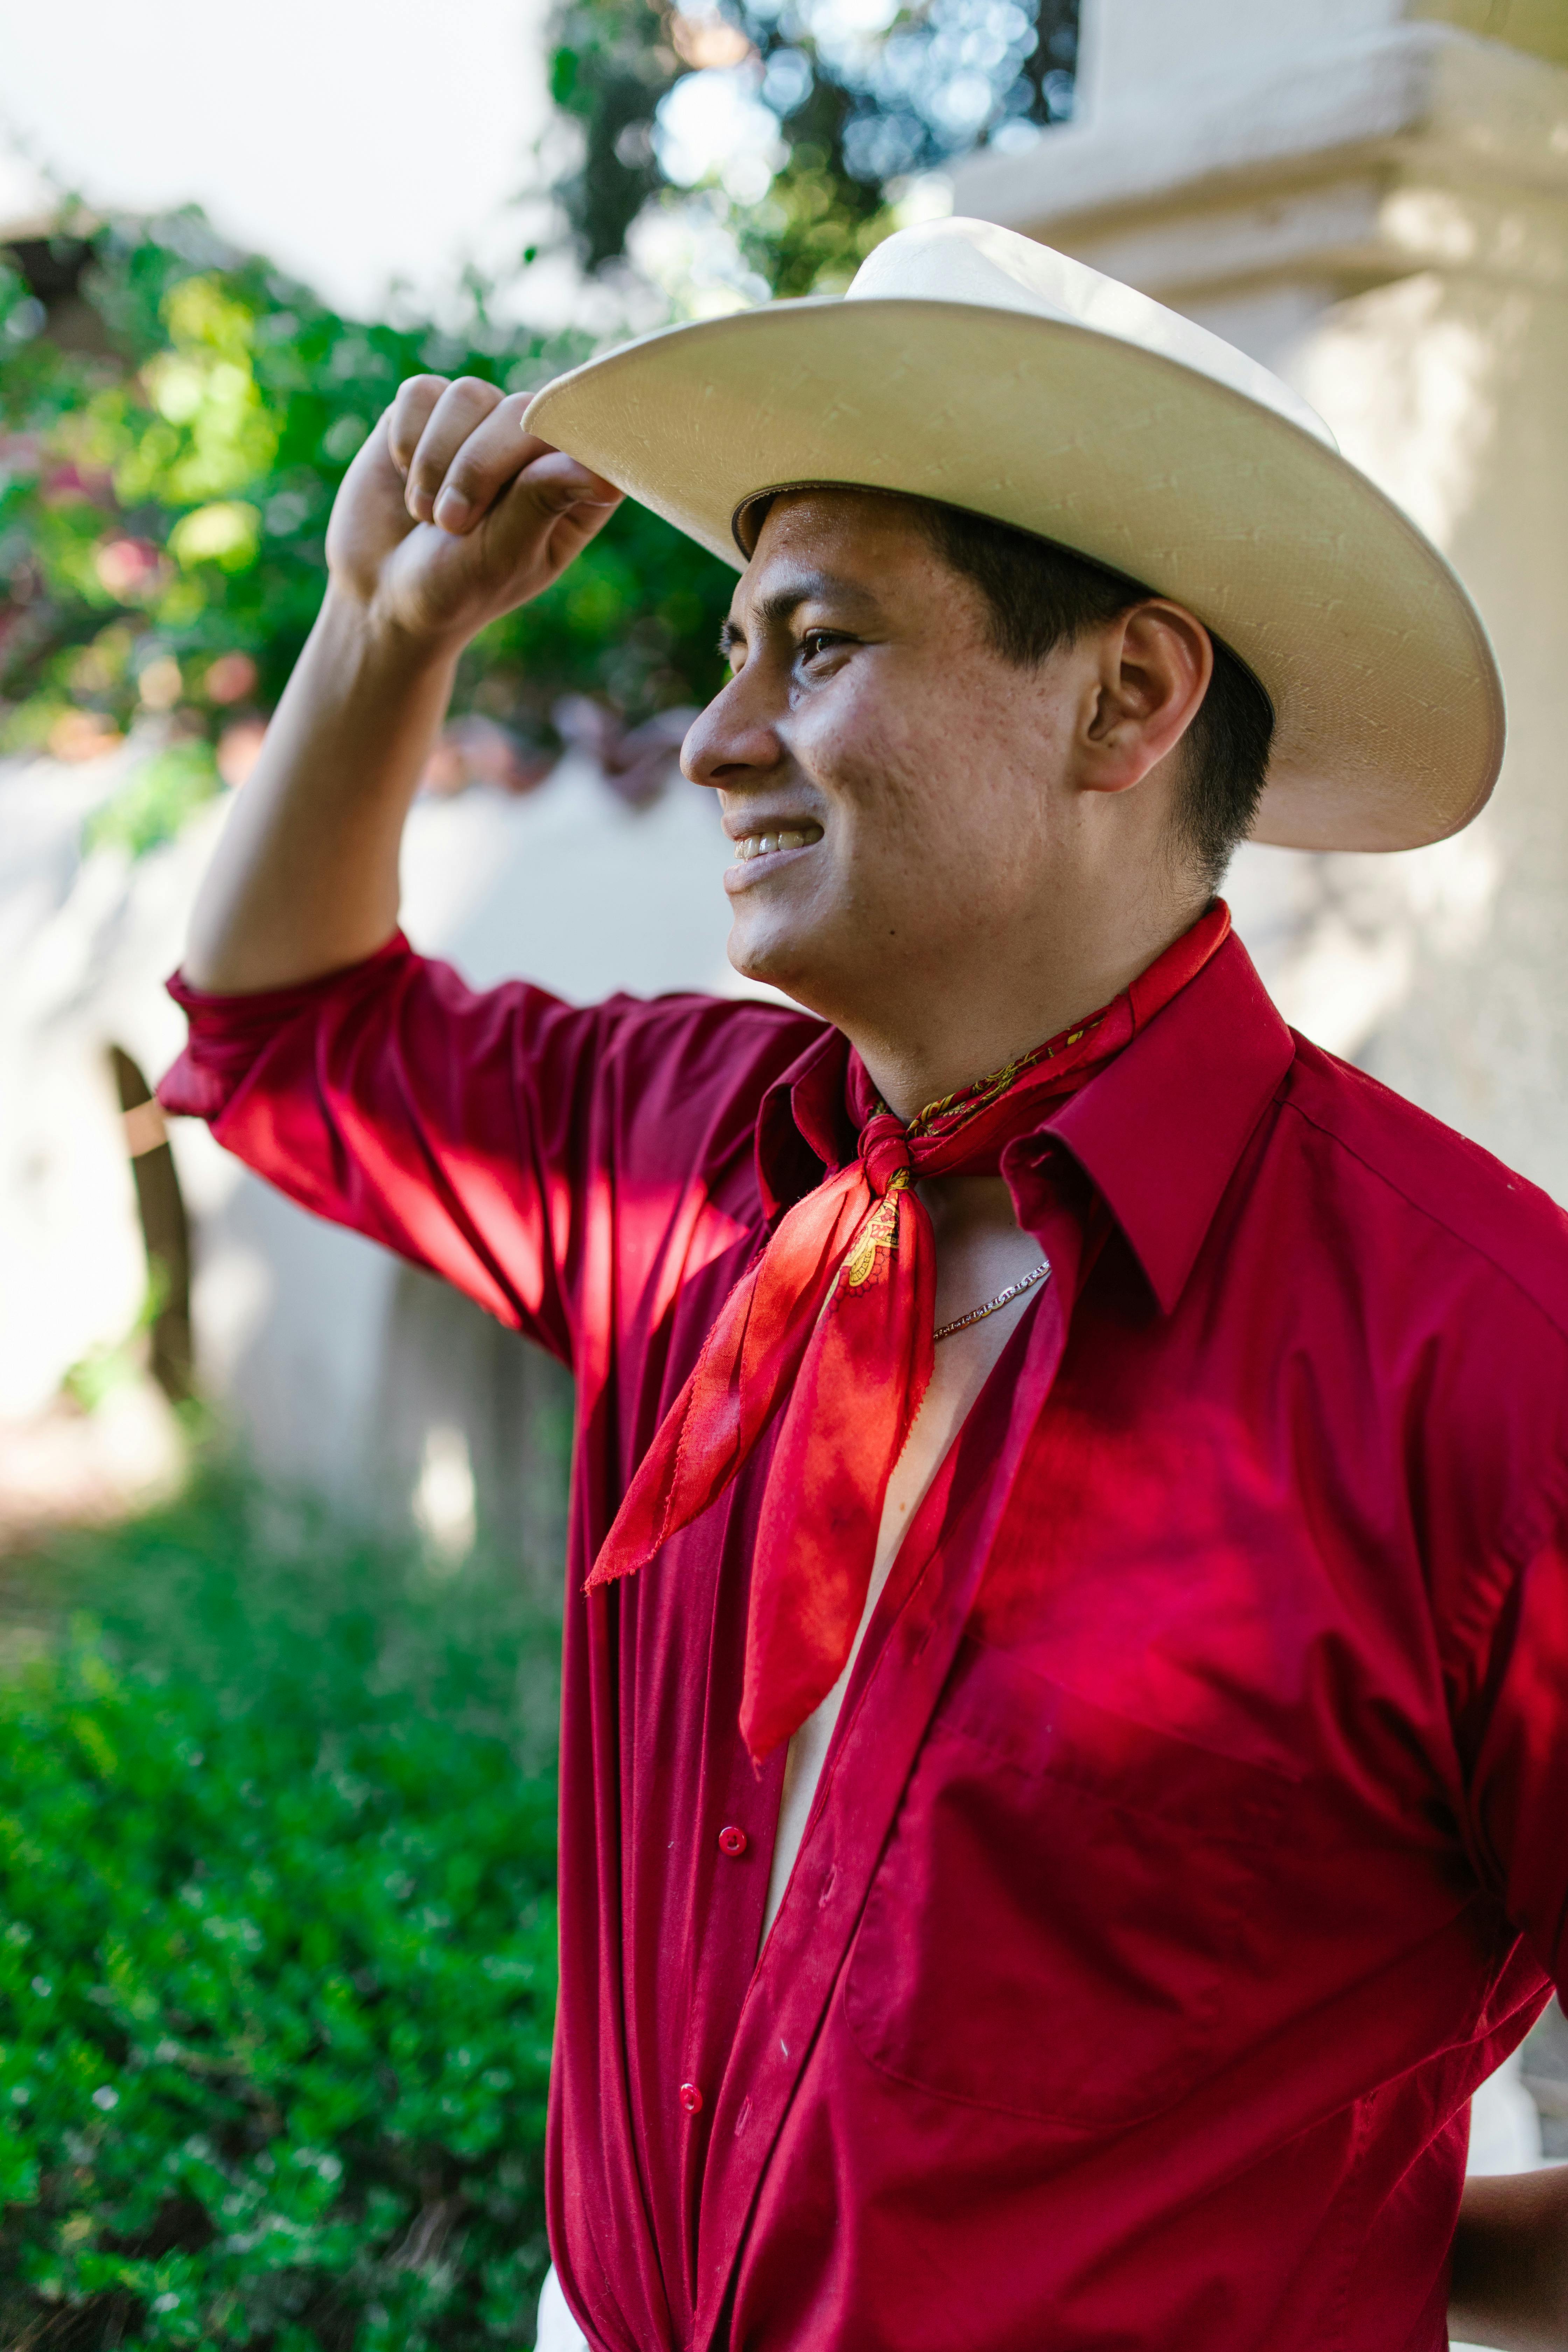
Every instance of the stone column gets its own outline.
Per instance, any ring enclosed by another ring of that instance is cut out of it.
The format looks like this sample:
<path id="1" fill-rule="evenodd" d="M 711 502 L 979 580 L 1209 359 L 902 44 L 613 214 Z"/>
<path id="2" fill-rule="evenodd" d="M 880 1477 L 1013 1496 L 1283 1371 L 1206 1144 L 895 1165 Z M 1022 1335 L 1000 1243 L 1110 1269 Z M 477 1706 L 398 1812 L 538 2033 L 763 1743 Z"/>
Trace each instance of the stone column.
<path id="1" fill-rule="evenodd" d="M 1558 0 L 1086 0 L 1079 115 L 1020 154 L 976 159 L 958 176 L 954 209 L 1015 226 L 1134 284 L 1226 336 L 1295 383 L 1328 420 L 1346 451 L 1424 526 L 1462 573 L 1493 635 L 1509 696 L 1510 749 L 1492 807 L 1455 841 L 1399 856 L 1323 856 L 1248 848 L 1232 875 L 1237 921 L 1289 1019 L 1478 1139 L 1568 1203 L 1568 9 Z"/>

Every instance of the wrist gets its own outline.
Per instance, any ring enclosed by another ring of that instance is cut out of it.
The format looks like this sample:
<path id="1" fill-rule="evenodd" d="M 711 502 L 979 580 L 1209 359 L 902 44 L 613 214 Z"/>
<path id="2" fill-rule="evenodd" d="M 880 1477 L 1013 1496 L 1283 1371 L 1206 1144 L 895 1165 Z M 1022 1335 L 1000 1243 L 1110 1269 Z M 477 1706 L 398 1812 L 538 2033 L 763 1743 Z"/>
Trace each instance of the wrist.
<path id="1" fill-rule="evenodd" d="M 413 629 L 377 596 L 366 601 L 341 583 L 331 578 L 313 634 L 336 662 L 343 662 L 351 673 L 403 688 L 451 681 L 465 640 L 459 633 Z"/>

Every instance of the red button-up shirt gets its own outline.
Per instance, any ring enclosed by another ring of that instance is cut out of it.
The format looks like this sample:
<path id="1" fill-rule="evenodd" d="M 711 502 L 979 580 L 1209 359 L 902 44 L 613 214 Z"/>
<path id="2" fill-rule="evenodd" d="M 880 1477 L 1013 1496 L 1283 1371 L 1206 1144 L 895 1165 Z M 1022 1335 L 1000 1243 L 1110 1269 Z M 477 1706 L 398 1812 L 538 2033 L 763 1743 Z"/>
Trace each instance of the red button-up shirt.
<path id="1" fill-rule="evenodd" d="M 1120 1057 L 1004 1160 L 1017 1213 L 1057 1267 L 1016 1330 L 909 1532 L 858 1663 L 784 1906 L 758 1957 L 784 1757 L 756 1774 L 737 1732 L 750 1541 L 768 1453 L 642 1573 L 584 1599 L 583 1579 L 633 1469 L 727 1293 L 783 1205 L 850 1156 L 841 1036 L 787 1009 L 683 997 L 574 1009 L 521 983 L 478 994 L 402 944 L 329 981 L 261 998 L 184 1000 L 194 1039 L 163 1094 L 299 1200 L 434 1269 L 573 1365 L 580 1391 L 563 1668 L 560 2011 L 548 2163 L 552 2244 L 570 2303 L 605 2352 L 1438 2352 L 1470 2094 L 1537 2014 L 1568 1946 L 1568 1237 L 1559 1211 L 1476 1149 L 1286 1030 L 1234 940 Z M 1111 1234 L 1079 1281 L 1079 1234 L 1098 1193 Z"/>

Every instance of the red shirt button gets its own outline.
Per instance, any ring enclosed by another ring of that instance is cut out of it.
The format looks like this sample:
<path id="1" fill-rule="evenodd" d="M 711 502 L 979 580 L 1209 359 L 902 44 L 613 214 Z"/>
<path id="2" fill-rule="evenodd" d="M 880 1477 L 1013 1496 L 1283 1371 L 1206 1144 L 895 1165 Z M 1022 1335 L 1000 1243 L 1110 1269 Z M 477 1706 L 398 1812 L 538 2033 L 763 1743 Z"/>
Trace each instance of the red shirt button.
<path id="1" fill-rule="evenodd" d="M 733 1857 L 742 1854 L 747 1849 L 749 1841 L 743 1830 L 735 1825 L 727 1825 L 720 1830 L 718 1842 L 721 1851 L 727 1855 Z"/>
<path id="2" fill-rule="evenodd" d="M 679 2094 L 679 2103 L 686 2115 L 694 2116 L 700 2112 L 703 2105 L 703 2096 L 698 2085 L 690 2082 L 681 2084 Z"/>

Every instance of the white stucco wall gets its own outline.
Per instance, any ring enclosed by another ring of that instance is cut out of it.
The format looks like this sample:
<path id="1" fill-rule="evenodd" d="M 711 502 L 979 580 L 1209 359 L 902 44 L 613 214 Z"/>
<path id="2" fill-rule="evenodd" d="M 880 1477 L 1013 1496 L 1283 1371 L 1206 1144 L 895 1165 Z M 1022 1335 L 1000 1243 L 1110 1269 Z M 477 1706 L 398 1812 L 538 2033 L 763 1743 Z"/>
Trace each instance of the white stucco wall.
<path id="1" fill-rule="evenodd" d="M 1483 818 L 1458 839 L 1409 856 L 1317 857 L 1250 848 L 1237 862 L 1229 892 L 1239 927 L 1289 1018 L 1330 1048 L 1349 1055 L 1568 1202 L 1568 813 L 1563 741 L 1568 724 L 1568 8 L 1481 0 L 1086 0 L 1079 118 L 1017 157 L 981 159 L 958 176 L 954 205 L 1026 229 L 1182 309 L 1279 372 L 1321 410 L 1349 455 L 1415 518 L 1447 551 L 1474 595 L 1497 647 L 1510 708 L 1510 751 L 1498 793 Z"/>
<path id="2" fill-rule="evenodd" d="M 106 1046 L 118 1043 L 154 1079 L 181 1046 L 184 1023 L 162 985 L 178 960 L 191 899 L 227 807 L 219 803 L 173 844 L 133 864 L 116 850 L 80 856 L 82 822 L 122 774 L 119 755 L 77 770 L 38 761 L 0 773 L 0 1437 L 46 1407 L 69 1368 L 123 1338 L 142 1305 L 147 1273 Z M 424 1444 L 421 1426 L 454 1429 L 479 1453 L 493 1389 L 512 1378 L 502 1334 L 368 1244 L 309 1216 L 243 1171 L 196 1121 L 175 1121 L 171 1136 L 195 1234 L 193 1307 L 199 1377 L 270 1468 L 399 1514 Z M 458 799 L 416 803 L 404 854 L 405 928 L 418 947 L 447 957 L 478 985 L 521 971 L 570 998 L 732 984 L 722 948 L 729 922 L 719 876 L 728 856 L 711 796 L 675 777 L 653 807 L 634 811 L 614 796 L 591 763 L 574 754 L 526 799 L 476 786 Z"/>

